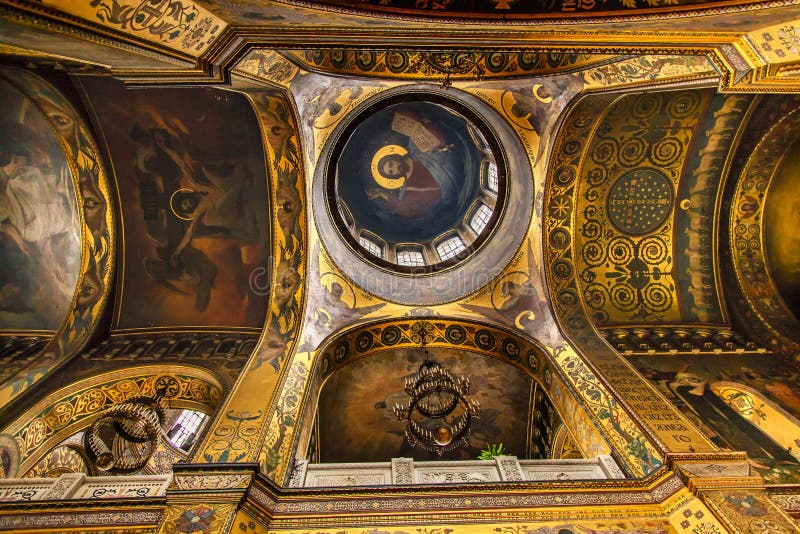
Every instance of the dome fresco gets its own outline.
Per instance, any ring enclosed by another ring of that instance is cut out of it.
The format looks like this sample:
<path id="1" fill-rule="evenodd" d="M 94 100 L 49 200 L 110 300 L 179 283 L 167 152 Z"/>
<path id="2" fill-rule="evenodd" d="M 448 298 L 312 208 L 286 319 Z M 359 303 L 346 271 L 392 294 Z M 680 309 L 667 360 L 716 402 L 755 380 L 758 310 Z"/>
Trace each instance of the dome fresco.
<path id="1" fill-rule="evenodd" d="M 347 240 L 373 262 L 398 266 L 438 268 L 464 259 L 490 234 L 502 206 L 503 178 L 485 128 L 468 118 L 447 101 L 412 100 L 388 103 L 366 111 L 342 137 L 332 169 L 336 178 L 330 181 L 337 209 L 331 209 L 337 224 Z"/>

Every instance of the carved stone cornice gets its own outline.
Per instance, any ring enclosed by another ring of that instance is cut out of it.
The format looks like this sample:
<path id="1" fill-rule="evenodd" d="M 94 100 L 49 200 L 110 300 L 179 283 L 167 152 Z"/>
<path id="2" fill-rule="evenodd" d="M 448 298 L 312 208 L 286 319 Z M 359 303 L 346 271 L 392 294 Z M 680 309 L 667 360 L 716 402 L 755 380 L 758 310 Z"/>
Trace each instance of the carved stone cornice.
<path id="1" fill-rule="evenodd" d="M 245 495 L 258 470 L 258 464 L 247 463 L 237 464 L 194 464 L 182 463 L 173 465 L 173 479 L 168 491 L 168 500 L 181 499 L 188 495 L 201 494 L 211 496 L 215 498 L 240 499 Z"/>
<path id="2" fill-rule="evenodd" d="M 690 453 L 668 454 L 666 463 L 679 475 L 690 491 L 697 494 L 705 490 L 712 490 L 728 488 L 764 488 L 763 478 L 758 475 L 752 475 L 746 453 L 741 451 L 729 452 L 721 451 L 714 453 Z"/>

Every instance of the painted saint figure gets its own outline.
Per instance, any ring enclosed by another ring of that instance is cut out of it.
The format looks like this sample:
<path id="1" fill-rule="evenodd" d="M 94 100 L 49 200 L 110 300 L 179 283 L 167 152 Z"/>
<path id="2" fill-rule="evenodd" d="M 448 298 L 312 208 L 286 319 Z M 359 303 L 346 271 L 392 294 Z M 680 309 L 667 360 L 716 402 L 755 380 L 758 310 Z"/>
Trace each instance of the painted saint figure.
<path id="1" fill-rule="evenodd" d="M 60 318 L 52 313 L 73 297 L 80 258 L 79 229 L 70 172 L 63 155 L 57 152 L 56 138 L 48 138 L 44 132 L 47 126 L 37 121 L 26 122 L 27 106 L 23 106 L 18 121 L 3 121 L 0 125 L 0 242 L 6 269 L 0 269 L 0 326 L 16 328 L 55 328 Z M 32 125 L 38 125 L 40 129 L 35 131 Z"/>
<path id="2" fill-rule="evenodd" d="M 389 210 L 398 215 L 409 218 L 420 217 L 442 201 L 446 202 L 458 195 L 458 177 L 454 171 L 459 167 L 450 149 L 453 144 L 448 144 L 447 139 L 438 128 L 430 122 L 409 111 L 395 111 L 392 118 L 391 130 L 408 138 L 407 147 L 396 144 L 390 144 L 378 149 L 372 157 L 371 166 L 371 174 L 376 187 L 367 187 L 366 194 L 370 200 L 381 199 Z"/>
<path id="3" fill-rule="evenodd" d="M 202 313 L 208 308 L 219 268 L 207 251 L 193 243 L 198 238 L 211 238 L 226 241 L 240 249 L 263 242 L 268 232 L 260 214 L 256 198 L 248 194 L 256 177 L 242 161 L 213 158 L 209 161 L 198 161 L 190 149 L 188 129 L 177 119 L 163 116 L 156 110 L 143 105 L 141 115 L 151 120 L 134 124 L 130 134 L 137 147 L 134 171 L 139 180 L 140 200 L 149 237 L 156 241 L 155 257 L 149 256 L 143 259 L 144 267 L 149 277 L 173 293 L 195 296 L 195 309 Z M 248 278 L 240 250 L 229 254 L 233 264 L 231 268 L 239 299 L 244 300 L 248 293 Z M 261 264 L 266 258 L 258 258 Z"/>

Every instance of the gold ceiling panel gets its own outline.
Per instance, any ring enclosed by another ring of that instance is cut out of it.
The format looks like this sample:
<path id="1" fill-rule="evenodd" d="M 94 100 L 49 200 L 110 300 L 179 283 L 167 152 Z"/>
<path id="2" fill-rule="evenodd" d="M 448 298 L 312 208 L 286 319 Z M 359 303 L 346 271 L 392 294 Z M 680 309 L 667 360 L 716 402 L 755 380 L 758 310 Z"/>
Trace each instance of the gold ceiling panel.
<path id="1" fill-rule="evenodd" d="M 715 212 L 717 185 L 731 141 L 749 101 L 746 97 L 715 98 L 711 90 L 689 90 L 623 96 L 605 110 L 585 143 L 576 138 L 563 143 L 562 151 L 584 152 L 579 165 L 556 169 L 556 177 L 573 173 L 577 176 L 574 209 L 576 264 L 581 297 L 596 325 L 645 324 L 657 321 L 676 323 L 689 321 L 720 322 L 722 318 L 713 267 Z M 556 198 L 552 209 L 567 209 L 571 201 L 565 197 Z"/>

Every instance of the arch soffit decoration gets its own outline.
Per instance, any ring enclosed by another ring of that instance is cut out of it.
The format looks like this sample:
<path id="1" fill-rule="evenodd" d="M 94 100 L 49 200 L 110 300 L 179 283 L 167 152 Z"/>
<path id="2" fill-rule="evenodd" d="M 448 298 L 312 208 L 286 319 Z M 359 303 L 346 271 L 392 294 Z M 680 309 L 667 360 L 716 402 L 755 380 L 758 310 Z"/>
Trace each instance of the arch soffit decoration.
<path id="1" fill-rule="evenodd" d="M 800 108 L 795 101 L 793 106 L 769 128 L 748 158 L 740 175 L 736 180 L 730 206 L 728 236 L 732 264 L 736 279 L 749 308 L 761 324 L 765 325 L 770 337 L 770 348 L 780 348 L 778 344 L 784 344 L 794 350 L 800 348 L 797 334 L 800 323 L 784 301 L 769 271 L 765 249 L 765 206 L 768 198 L 770 187 L 788 152 L 800 137 Z"/>
<path id="2" fill-rule="evenodd" d="M 185 408 L 212 414 L 222 401 L 224 389 L 217 377 L 205 369 L 182 365 L 152 365 L 113 371 L 81 380 L 59 389 L 43 398 L 3 430 L 1 445 L 15 448 L 19 458 L 19 473 L 25 473 L 52 449 L 64 440 L 89 425 L 96 415 L 133 397 L 140 396 L 152 397 L 155 393 L 156 386 L 165 387 L 167 392 L 165 397 L 170 408 Z"/>
<path id="3" fill-rule="evenodd" d="M 323 382 L 336 371 L 354 362 L 388 350 L 418 348 L 420 343 L 412 338 L 412 328 L 421 321 L 429 322 L 434 327 L 433 340 L 426 345 L 431 348 L 445 348 L 469 351 L 493 358 L 516 367 L 536 381 L 547 394 L 569 431 L 576 439 L 585 457 L 594 457 L 600 454 L 611 454 L 610 441 L 579 397 L 565 382 L 558 371 L 559 365 L 546 349 L 537 342 L 519 333 L 497 326 L 469 320 L 437 317 L 414 317 L 387 321 L 379 321 L 358 325 L 332 335 L 320 344 L 312 364 L 312 377 L 307 383 L 303 398 L 305 404 L 314 399 L 310 399 L 311 392 L 320 390 Z M 301 431 L 295 438 L 294 448 L 298 446 Z M 619 457 L 626 458 L 626 453 L 620 453 Z"/>
<path id="4" fill-rule="evenodd" d="M 724 380 L 707 384 L 710 390 L 760 431 L 783 447 L 796 458 L 800 459 L 800 452 L 794 450 L 796 446 L 795 440 L 800 430 L 800 421 L 776 403 L 768 398 L 762 392 L 744 384 Z"/>
<path id="5" fill-rule="evenodd" d="M 598 109 L 607 110 L 621 94 L 588 94 L 573 101 L 563 113 L 564 119 L 555 135 L 547 172 L 544 203 L 542 231 L 547 292 L 557 322 L 566 339 L 570 342 L 590 370 L 613 392 L 615 384 L 623 385 L 628 393 L 640 399 L 653 399 L 633 402 L 614 393 L 617 402 L 643 432 L 644 436 L 634 439 L 646 448 L 653 446 L 660 452 L 696 452 L 715 451 L 715 447 L 648 383 L 603 340 L 593 323 L 580 289 L 577 256 L 581 253 L 577 248 L 574 224 L 578 189 L 577 183 L 579 171 L 586 156 L 583 149 L 595 131 L 604 115 Z M 661 417 L 663 430 L 655 430 L 645 422 L 643 414 L 654 411 Z M 630 440 L 626 448 L 640 449 L 636 443 Z"/>
<path id="6" fill-rule="evenodd" d="M 248 98 L 255 112 L 261 129 L 267 165 L 272 236 L 272 263 L 268 287 L 270 298 L 265 324 L 256 348 L 215 418 L 209 423 L 209 430 L 195 448 L 192 457 L 209 463 L 229 461 L 252 462 L 257 460 L 270 429 L 271 417 L 277 417 L 274 409 L 280 389 L 289 378 L 304 312 L 308 264 L 305 178 L 296 110 L 287 92 L 282 89 L 248 88 L 239 88 Z M 231 429 L 241 425 L 244 420 L 249 439 L 237 441 L 242 447 L 234 447 L 230 439 Z M 251 283 L 258 284 L 263 280 L 251 277 Z M 265 393 L 270 401 L 265 410 Z M 242 420 L 240 414 L 249 414 Z"/>
<path id="7" fill-rule="evenodd" d="M 29 388 L 51 370 L 81 350 L 89 339 L 102 315 L 112 289 L 116 243 L 114 210 L 110 184 L 100 153 L 88 127 L 66 98 L 51 85 L 36 75 L 22 69 L 0 69 L 0 77 L 15 87 L 34 103 L 48 120 L 63 149 L 71 172 L 80 221 L 81 243 L 80 270 L 73 298 L 64 321 L 33 365 L 21 370 L 0 388 L 0 404 L 6 404 Z"/>
<path id="8" fill-rule="evenodd" d="M 321 343 L 314 366 L 314 376 L 325 380 L 337 371 L 357 361 L 383 351 L 419 348 L 419 337 L 414 335 L 412 327 L 420 322 L 425 322 L 433 326 L 432 340 L 426 343 L 428 348 L 444 348 L 469 351 L 494 358 L 517 367 L 543 386 L 545 370 L 550 359 L 545 349 L 539 344 L 517 333 L 492 324 L 466 320 L 437 317 L 420 317 L 389 321 L 380 321 L 363 324 L 333 334 Z"/>

